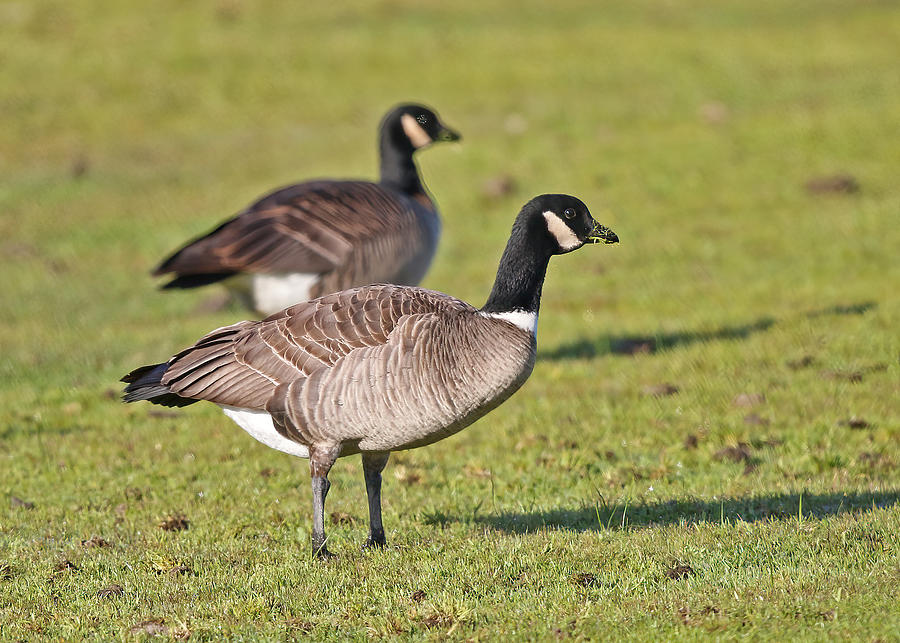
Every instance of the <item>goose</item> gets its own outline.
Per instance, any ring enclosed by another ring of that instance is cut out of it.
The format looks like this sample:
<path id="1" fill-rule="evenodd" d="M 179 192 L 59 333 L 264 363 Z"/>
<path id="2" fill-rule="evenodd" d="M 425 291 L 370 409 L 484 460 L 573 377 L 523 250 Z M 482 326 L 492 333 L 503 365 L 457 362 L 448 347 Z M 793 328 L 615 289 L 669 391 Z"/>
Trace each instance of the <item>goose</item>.
<path id="1" fill-rule="evenodd" d="M 161 262 L 152 272 L 153 276 L 175 275 L 162 289 L 192 288 L 222 281 L 236 298 L 255 311 L 266 316 L 298 302 L 347 288 L 378 282 L 417 285 L 424 277 L 435 253 L 441 226 L 438 210 L 420 179 L 413 157 L 415 152 L 436 142 L 460 140 L 460 134 L 444 125 L 434 111 L 419 104 L 402 104 L 388 111 L 380 126 L 380 182 L 374 183 L 358 180 L 315 180 L 284 187 L 264 196 L 205 235 L 195 239 Z"/>
<path id="2" fill-rule="evenodd" d="M 381 475 L 391 452 L 425 446 L 456 433 L 501 404 L 526 381 L 535 363 L 537 322 L 542 286 L 550 257 L 575 250 L 588 243 L 617 243 L 618 236 L 594 220 L 584 203 L 571 195 L 545 194 L 530 200 L 517 215 L 487 302 L 479 309 L 448 295 L 416 287 L 380 284 L 348 289 L 292 306 L 261 321 L 243 321 L 214 330 L 165 362 L 137 368 L 125 376 L 124 402 L 143 400 L 166 406 L 185 406 L 203 399 L 221 406 L 225 414 L 257 440 L 280 451 L 310 460 L 313 514 L 312 547 L 316 555 L 329 558 L 324 529 L 324 504 L 329 488 L 328 473 L 337 458 L 361 453 L 369 507 L 368 547 L 384 547 L 385 537 L 381 514 Z"/>

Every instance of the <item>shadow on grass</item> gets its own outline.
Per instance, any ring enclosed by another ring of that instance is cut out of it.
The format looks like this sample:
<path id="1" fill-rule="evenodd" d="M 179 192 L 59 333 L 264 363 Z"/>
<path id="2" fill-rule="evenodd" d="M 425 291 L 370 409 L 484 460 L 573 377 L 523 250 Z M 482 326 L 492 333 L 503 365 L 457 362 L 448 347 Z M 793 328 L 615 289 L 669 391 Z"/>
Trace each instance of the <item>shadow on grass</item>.
<path id="1" fill-rule="evenodd" d="M 670 348 L 687 345 L 697 342 L 706 342 L 720 340 L 736 340 L 745 339 L 754 333 L 769 329 L 776 321 L 770 317 L 764 317 L 750 323 L 734 326 L 728 326 L 708 331 L 685 331 L 643 336 L 627 336 L 603 335 L 594 340 L 583 339 L 562 345 L 552 350 L 539 352 L 538 359 L 545 360 L 558 360 L 595 357 L 610 354 L 647 354 Z"/>
<path id="2" fill-rule="evenodd" d="M 866 301 L 855 304 L 845 305 L 835 305 L 806 313 L 807 318 L 814 318 L 831 315 L 861 315 L 877 307 L 877 303 L 872 301 Z"/>
<path id="3" fill-rule="evenodd" d="M 557 509 L 524 513 L 506 512 L 493 515 L 478 515 L 477 510 L 472 517 L 455 517 L 437 513 L 426 515 L 426 523 L 441 526 L 453 522 L 474 522 L 502 532 L 521 534 L 542 530 L 599 531 L 608 529 L 643 528 L 666 525 L 688 525 L 704 523 L 735 522 L 750 522 L 797 519 L 802 514 L 804 520 L 815 519 L 878 508 L 887 508 L 900 504 L 900 491 L 864 493 L 804 494 L 797 493 L 764 495 L 741 498 L 724 498 L 720 500 L 676 500 L 611 506 L 602 503 L 573 509 Z"/>
<path id="4" fill-rule="evenodd" d="M 544 360 L 557 360 L 589 358 L 611 354 L 630 355 L 654 353 L 663 350 L 692 344 L 698 342 L 706 342 L 722 340 L 743 340 L 755 333 L 768 330 L 775 322 L 774 318 L 767 316 L 746 324 L 729 326 L 707 331 L 685 331 L 648 335 L 602 335 L 593 340 L 587 339 L 577 340 L 547 351 L 540 351 L 538 357 Z M 861 315 L 877 307 L 877 303 L 872 300 L 844 305 L 835 305 L 807 312 L 805 316 L 810 319 L 834 315 Z"/>

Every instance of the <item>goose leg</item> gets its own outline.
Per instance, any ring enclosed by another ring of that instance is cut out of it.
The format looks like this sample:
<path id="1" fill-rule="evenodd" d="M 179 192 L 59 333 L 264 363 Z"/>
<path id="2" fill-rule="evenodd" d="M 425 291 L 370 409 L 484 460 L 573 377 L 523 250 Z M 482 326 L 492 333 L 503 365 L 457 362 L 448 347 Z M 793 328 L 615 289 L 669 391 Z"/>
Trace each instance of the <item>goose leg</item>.
<path id="1" fill-rule="evenodd" d="M 326 547 L 326 539 L 324 529 L 324 505 L 326 497 L 331 485 L 327 478 L 328 473 L 335 461 L 339 452 L 339 448 L 328 448 L 324 449 L 310 448 L 310 469 L 312 488 L 313 516 L 312 543 L 313 554 L 319 558 L 326 559 L 333 557 Z"/>
<path id="2" fill-rule="evenodd" d="M 382 472 L 386 465 L 389 457 L 389 452 L 382 453 L 362 453 L 362 460 L 368 500 L 370 524 L 369 536 L 363 548 L 384 547 L 386 541 L 381 516 L 381 494 Z"/>

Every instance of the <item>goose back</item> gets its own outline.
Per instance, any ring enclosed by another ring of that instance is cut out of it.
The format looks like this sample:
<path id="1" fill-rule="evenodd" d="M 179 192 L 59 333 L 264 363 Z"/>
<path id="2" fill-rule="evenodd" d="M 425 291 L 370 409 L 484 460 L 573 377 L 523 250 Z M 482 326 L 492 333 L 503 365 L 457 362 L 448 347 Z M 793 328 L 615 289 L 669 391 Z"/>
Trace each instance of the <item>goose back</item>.
<path id="1" fill-rule="evenodd" d="M 233 409 L 269 412 L 280 435 L 302 445 L 329 443 L 340 446 L 342 455 L 363 451 L 395 450 L 425 445 L 457 432 L 501 403 L 525 381 L 534 365 L 535 336 L 508 322 L 485 315 L 460 300 L 425 289 L 390 285 L 376 285 L 339 292 L 292 307 L 259 322 L 242 322 L 215 330 L 165 364 L 151 367 L 153 395 L 206 400 Z M 147 399 L 140 394 L 143 372 L 136 371 L 125 379 L 131 383 L 125 399 Z"/>
<path id="2" fill-rule="evenodd" d="M 385 282 L 414 285 L 424 277 L 436 249 L 441 227 L 439 215 L 431 199 L 425 194 L 407 195 L 385 186 L 363 181 L 336 181 L 320 180 L 289 186 L 264 197 L 208 234 L 191 242 L 162 263 L 154 272 L 159 275 L 173 272 L 178 276 L 165 287 L 176 287 L 227 279 L 226 285 L 249 298 L 252 306 L 266 314 L 302 300 L 368 283 Z M 305 296 L 292 287 L 281 297 L 257 291 L 296 275 L 306 276 Z"/>

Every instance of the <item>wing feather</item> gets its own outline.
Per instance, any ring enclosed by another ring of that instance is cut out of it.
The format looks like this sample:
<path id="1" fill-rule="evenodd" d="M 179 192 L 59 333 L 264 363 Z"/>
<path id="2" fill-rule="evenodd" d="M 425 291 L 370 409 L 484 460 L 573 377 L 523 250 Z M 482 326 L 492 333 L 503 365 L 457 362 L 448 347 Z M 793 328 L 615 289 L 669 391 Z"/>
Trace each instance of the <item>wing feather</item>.
<path id="1" fill-rule="evenodd" d="M 405 316 L 473 308 L 463 302 L 439 293 L 418 288 L 388 285 L 375 285 L 344 291 L 299 304 L 259 322 L 243 322 L 215 330 L 169 360 L 159 381 L 168 391 L 184 398 L 199 399 L 242 408 L 263 409 L 278 386 L 309 378 L 319 372 L 328 370 L 355 351 L 386 344 Z M 304 393 L 312 403 L 319 393 L 317 384 Z M 398 339 L 406 350 L 412 351 L 411 339 L 404 337 Z"/>
<path id="2" fill-rule="evenodd" d="M 346 263 L 356 243 L 369 240 L 391 231 L 398 232 L 416 226 L 418 204 L 379 185 L 362 181 L 314 181 L 284 188 L 258 201 L 236 216 L 226 221 L 209 233 L 190 242 L 160 264 L 154 271 L 156 276 L 174 272 L 181 276 L 217 273 L 321 273 L 333 270 Z"/>

